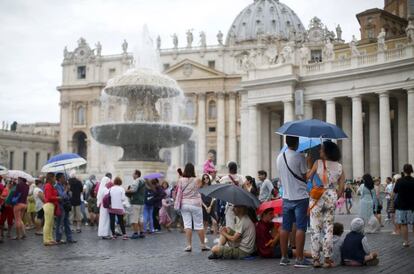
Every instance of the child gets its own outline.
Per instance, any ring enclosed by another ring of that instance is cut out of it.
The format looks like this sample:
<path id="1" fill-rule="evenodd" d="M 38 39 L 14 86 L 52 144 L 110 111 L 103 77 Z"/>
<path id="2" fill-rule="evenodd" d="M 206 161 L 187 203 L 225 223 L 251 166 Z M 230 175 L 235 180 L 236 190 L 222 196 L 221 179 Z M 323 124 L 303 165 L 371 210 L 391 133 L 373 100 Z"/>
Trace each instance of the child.
<path id="1" fill-rule="evenodd" d="M 377 257 L 379 256 L 376 252 L 372 252 L 369 246 L 368 241 L 364 233 L 364 221 L 360 218 L 354 218 L 351 223 L 351 232 L 347 234 L 343 242 L 341 249 L 342 262 L 348 266 L 364 266 L 362 265 L 373 266 L 378 265 L 379 261 Z"/>
<path id="2" fill-rule="evenodd" d="M 344 228 L 343 224 L 339 223 L 334 223 L 333 232 L 333 254 L 331 258 L 334 263 L 334 266 L 338 266 L 341 265 L 342 260 L 341 257 L 341 247 L 343 243 L 342 235 L 344 230 Z"/>
<path id="3" fill-rule="evenodd" d="M 342 211 L 344 207 L 345 203 L 345 199 L 344 196 L 342 196 L 337 200 L 336 205 L 336 209 L 338 210 L 338 214 L 343 215 L 341 214 L 345 214 Z"/>
<path id="4" fill-rule="evenodd" d="M 172 223 L 172 220 L 168 213 L 170 208 L 172 204 L 171 198 L 167 197 L 164 197 L 162 200 L 162 206 L 159 212 L 159 221 L 160 225 L 162 225 L 166 228 L 168 232 L 171 232 L 170 227 Z"/>

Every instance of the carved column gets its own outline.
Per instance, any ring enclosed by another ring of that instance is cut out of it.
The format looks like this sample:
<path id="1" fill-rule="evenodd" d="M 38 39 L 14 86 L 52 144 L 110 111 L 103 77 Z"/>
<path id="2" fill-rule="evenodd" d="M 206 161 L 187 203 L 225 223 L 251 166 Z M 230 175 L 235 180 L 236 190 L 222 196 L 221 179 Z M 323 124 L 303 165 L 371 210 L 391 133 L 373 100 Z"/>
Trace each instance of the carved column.
<path id="1" fill-rule="evenodd" d="M 379 132 L 379 111 L 378 100 L 373 100 L 369 104 L 369 144 L 370 166 L 370 171 L 371 175 L 376 177 L 380 175 L 380 146 L 379 141 L 380 137 Z"/>
<path id="2" fill-rule="evenodd" d="M 271 174 L 272 178 L 278 177 L 277 170 L 276 162 L 278 154 L 279 154 L 281 146 L 281 136 L 275 133 L 275 132 L 281 125 L 281 115 L 275 112 L 272 112 L 270 116 L 271 121 L 270 122 L 270 127 L 271 133 L 270 131 L 271 141 Z"/>
<path id="3" fill-rule="evenodd" d="M 90 143 L 90 155 L 88 155 L 89 160 L 90 158 L 90 163 L 88 163 L 88 171 L 93 172 L 95 172 L 94 173 L 99 171 L 100 163 L 101 160 L 99 150 L 99 144 L 91 135 L 90 140 L 90 142 L 88 142 L 88 146 Z M 100 107 L 101 103 L 99 99 L 95 99 L 90 102 L 92 115 L 91 124 L 94 125 L 99 123 L 100 111 Z"/>
<path id="4" fill-rule="evenodd" d="M 383 181 L 386 177 L 392 176 L 392 148 L 391 129 L 390 110 L 389 93 L 385 92 L 379 95 L 380 99 L 380 107 L 379 112 L 380 128 L 379 133 L 380 131 L 380 173 Z"/>
<path id="5" fill-rule="evenodd" d="M 353 176 L 354 178 L 358 178 L 363 176 L 364 172 L 364 153 L 363 130 L 362 107 L 362 101 L 361 96 L 357 95 L 359 96 L 352 97 L 352 142 Z"/>
<path id="6" fill-rule="evenodd" d="M 253 176 L 257 173 L 258 169 L 259 154 L 258 147 L 258 131 L 261 130 L 257 127 L 258 121 L 258 109 L 257 105 L 250 105 L 249 107 L 248 105 L 249 125 L 249 141 L 247 145 L 248 155 L 249 159 L 248 172 L 252 176 Z"/>
<path id="7" fill-rule="evenodd" d="M 249 116 L 247 102 L 247 92 L 244 91 L 240 93 L 241 95 L 241 104 L 240 111 L 241 129 L 240 151 L 241 157 L 240 162 L 241 170 L 241 174 L 247 174 L 248 170 L 249 162 L 249 156 L 248 152 L 249 142 Z"/>
<path id="8" fill-rule="evenodd" d="M 60 126 L 60 139 L 59 141 L 60 145 L 60 149 L 62 153 L 68 152 L 72 152 L 69 149 L 68 145 L 69 139 L 70 141 L 71 136 L 69 136 L 69 128 L 70 124 L 69 120 L 70 110 L 70 102 L 68 101 L 61 101 L 60 105 L 61 109 Z"/>
<path id="9" fill-rule="evenodd" d="M 324 101 L 326 101 L 326 122 L 333 124 L 336 124 L 336 109 L 335 100 L 334 98 L 330 98 Z"/>
<path id="10" fill-rule="evenodd" d="M 313 119 L 313 106 L 312 101 L 305 101 L 304 104 L 304 115 L 305 119 Z"/>
<path id="11" fill-rule="evenodd" d="M 198 97 L 198 122 L 197 120 L 198 128 L 198 166 L 202 169 L 203 164 L 206 159 L 206 101 L 205 94 L 199 94 Z"/>
<path id="12" fill-rule="evenodd" d="M 343 131 L 347 134 L 348 138 L 346 139 L 341 140 L 342 144 L 342 161 L 346 179 L 352 179 L 353 177 L 352 166 L 352 152 L 351 154 L 352 148 L 352 115 L 351 106 L 350 102 L 345 101 L 347 102 L 343 102 L 342 107 L 342 127 Z"/>
<path id="13" fill-rule="evenodd" d="M 225 94 L 222 92 L 218 92 L 217 95 L 217 168 L 220 169 L 224 167 L 225 165 L 225 132 Z"/>
<path id="14" fill-rule="evenodd" d="M 408 130 L 408 162 L 412 164 L 414 164 L 414 88 L 410 88 L 407 92 L 407 118 L 408 124 L 407 128 Z"/>
<path id="15" fill-rule="evenodd" d="M 294 119 L 293 102 L 292 100 L 285 100 L 287 101 L 283 101 L 284 105 L 284 123 L 295 120 Z"/>
<path id="16" fill-rule="evenodd" d="M 236 93 L 232 91 L 229 95 L 229 100 L 228 107 L 229 105 L 228 130 L 228 144 L 229 148 L 228 161 L 236 161 L 237 159 L 237 140 L 236 123 L 237 119 L 236 104 Z"/>
<path id="17" fill-rule="evenodd" d="M 175 170 L 179 167 L 181 166 L 181 149 L 182 145 L 172 148 L 171 149 L 171 167 Z M 172 111 L 172 122 L 175 123 L 179 123 L 180 121 L 180 111 L 178 107 L 177 107 L 179 104 L 178 100 L 179 100 L 176 96 L 173 100 L 171 111 Z"/>

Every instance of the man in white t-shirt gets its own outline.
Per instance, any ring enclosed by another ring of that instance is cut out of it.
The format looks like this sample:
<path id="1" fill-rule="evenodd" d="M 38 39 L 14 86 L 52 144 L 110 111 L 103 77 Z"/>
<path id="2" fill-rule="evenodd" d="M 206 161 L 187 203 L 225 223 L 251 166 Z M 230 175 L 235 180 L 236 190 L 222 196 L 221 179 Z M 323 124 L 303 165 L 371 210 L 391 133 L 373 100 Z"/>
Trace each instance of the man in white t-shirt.
<path id="1" fill-rule="evenodd" d="M 305 157 L 296 151 L 299 144 L 299 137 L 286 136 L 286 143 L 288 148 L 285 152 L 281 152 L 277 159 L 277 166 L 281 183 L 283 188 L 283 223 L 280 235 L 280 244 L 282 256 L 280 263 L 283 266 L 291 264 L 288 258 L 288 242 L 289 234 L 292 230 L 293 223 L 295 223 L 297 228 L 296 237 L 296 260 L 295 267 L 310 267 L 311 263 L 303 257 L 303 252 L 308 221 L 307 212 L 309 204 L 309 196 L 307 192 L 307 186 L 304 180 L 308 167 Z"/>
<path id="2" fill-rule="evenodd" d="M 258 181 L 262 183 L 260 183 L 260 188 L 258 187 L 260 190 L 259 198 L 260 202 L 264 202 L 269 201 L 272 199 L 273 191 L 274 187 L 272 182 L 268 179 L 267 178 L 267 172 L 263 170 L 259 170 L 261 171 L 258 171 Z"/>
<path id="3" fill-rule="evenodd" d="M 229 174 L 222 177 L 219 182 L 221 184 L 233 184 L 237 186 L 242 187 L 242 186 L 244 182 L 244 177 L 238 174 L 237 173 L 237 167 L 238 169 L 237 163 L 233 162 L 229 162 L 228 164 L 228 168 Z M 230 228 L 234 230 L 235 226 L 235 216 L 233 210 L 233 205 L 229 204 L 227 204 L 225 212 L 225 215 L 226 227 Z"/>

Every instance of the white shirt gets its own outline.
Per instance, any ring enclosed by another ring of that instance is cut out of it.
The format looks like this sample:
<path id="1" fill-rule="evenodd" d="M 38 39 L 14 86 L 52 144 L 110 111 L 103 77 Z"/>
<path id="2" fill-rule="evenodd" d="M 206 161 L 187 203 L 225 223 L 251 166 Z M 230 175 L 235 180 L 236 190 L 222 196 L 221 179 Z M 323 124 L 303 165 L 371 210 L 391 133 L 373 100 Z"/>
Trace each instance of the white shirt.
<path id="1" fill-rule="evenodd" d="M 122 187 L 117 185 L 113 185 L 109 190 L 111 198 L 111 208 L 114 209 L 124 209 L 123 203 L 126 201 L 125 189 Z"/>
<path id="2" fill-rule="evenodd" d="M 237 182 L 240 187 L 243 185 L 244 181 L 244 177 L 242 175 L 236 174 L 230 174 L 232 175 L 226 175 L 222 177 L 219 181 L 220 184 L 234 184 L 233 181 Z M 232 181 L 232 179 L 228 176 L 230 176 L 234 179 Z"/>
<path id="3" fill-rule="evenodd" d="M 279 172 L 279 176 L 283 189 L 283 199 L 292 200 L 299 200 L 309 198 L 307 191 L 307 186 L 305 182 L 300 181 L 294 177 L 287 167 L 283 155 L 282 151 L 277 158 L 277 167 Z M 285 153 L 287 162 L 290 168 L 296 175 L 301 176 L 307 172 L 307 166 L 305 157 L 301 154 L 297 152 L 290 149 L 287 149 Z"/>
<path id="4" fill-rule="evenodd" d="M 272 196 L 272 192 L 274 188 L 273 184 L 269 179 L 265 179 L 261 185 L 260 189 L 259 200 L 262 202 L 268 201 L 270 200 Z"/>
<path id="5" fill-rule="evenodd" d="M 39 196 L 39 193 L 43 193 L 43 192 L 40 188 L 36 186 L 33 191 L 33 195 L 35 202 L 35 208 L 36 212 L 40 211 L 42 208 L 44 203 L 43 202 Z"/>

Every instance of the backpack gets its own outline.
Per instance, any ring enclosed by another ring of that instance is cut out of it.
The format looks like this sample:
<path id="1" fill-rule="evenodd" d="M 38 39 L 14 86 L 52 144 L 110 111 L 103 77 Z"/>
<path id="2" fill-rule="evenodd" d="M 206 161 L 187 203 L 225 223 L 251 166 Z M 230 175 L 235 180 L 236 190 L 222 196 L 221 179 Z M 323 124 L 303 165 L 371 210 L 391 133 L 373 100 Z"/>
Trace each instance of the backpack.
<path id="1" fill-rule="evenodd" d="M 109 191 L 103 198 L 102 203 L 103 207 L 107 209 L 111 208 L 111 200 L 110 189 Z"/>

